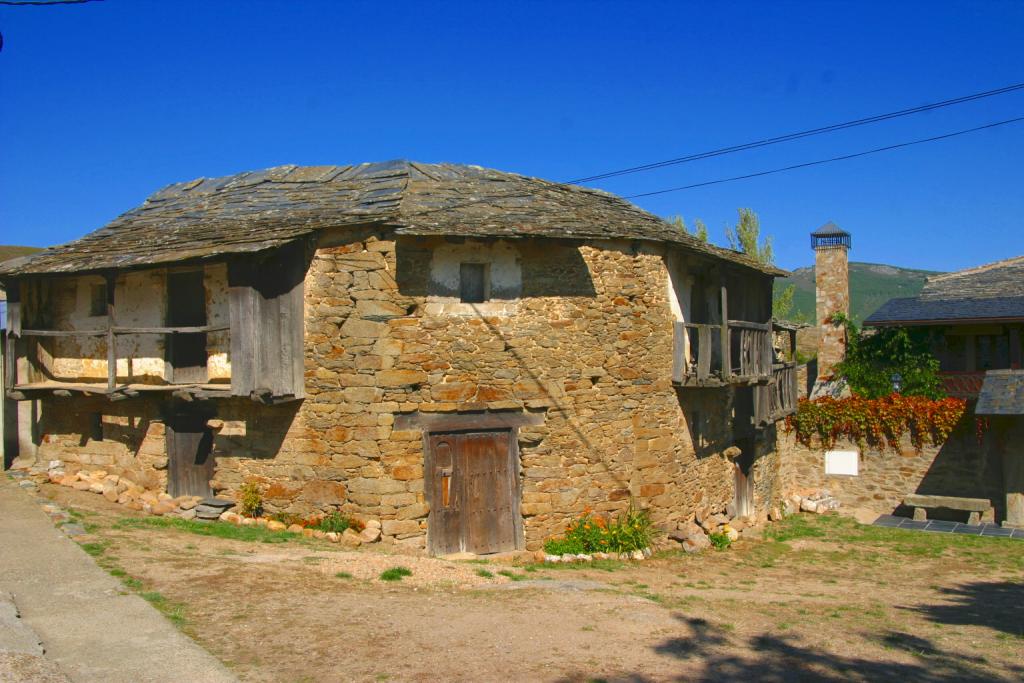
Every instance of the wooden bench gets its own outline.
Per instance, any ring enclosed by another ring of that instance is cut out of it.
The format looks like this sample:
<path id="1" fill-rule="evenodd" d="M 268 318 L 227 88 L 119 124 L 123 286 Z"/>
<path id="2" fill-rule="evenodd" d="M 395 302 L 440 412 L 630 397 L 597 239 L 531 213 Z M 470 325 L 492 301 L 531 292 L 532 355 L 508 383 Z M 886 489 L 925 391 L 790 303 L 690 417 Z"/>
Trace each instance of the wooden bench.
<path id="1" fill-rule="evenodd" d="M 969 512 L 968 524 L 977 526 L 982 520 L 982 514 L 986 521 L 994 521 L 994 508 L 988 499 L 969 498 L 933 495 L 921 495 L 915 494 L 904 497 L 904 505 L 913 508 L 913 519 L 917 521 L 927 521 L 927 508 L 942 508 Z"/>

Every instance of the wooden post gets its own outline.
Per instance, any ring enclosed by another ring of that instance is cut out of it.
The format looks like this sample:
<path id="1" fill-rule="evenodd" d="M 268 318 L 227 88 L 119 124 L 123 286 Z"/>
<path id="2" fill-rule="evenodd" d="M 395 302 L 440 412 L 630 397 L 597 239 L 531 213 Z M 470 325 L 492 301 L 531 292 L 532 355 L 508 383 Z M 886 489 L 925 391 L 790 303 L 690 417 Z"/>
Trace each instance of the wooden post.
<path id="1" fill-rule="evenodd" d="M 685 374 L 686 356 L 685 350 L 686 344 L 686 330 L 682 322 L 674 322 L 674 334 L 672 380 L 675 383 L 681 383 Z"/>
<path id="2" fill-rule="evenodd" d="M 107 361 L 108 367 L 107 388 L 112 391 L 116 384 L 117 367 L 116 338 L 114 334 L 115 293 L 116 279 L 116 273 L 110 272 L 105 274 L 106 282 L 107 306 L 107 330 L 106 334 L 107 344 Z"/>
<path id="3" fill-rule="evenodd" d="M 5 357 L 5 379 L 6 389 L 13 389 L 18 383 L 17 345 L 16 340 L 21 335 L 22 323 L 20 292 L 19 283 L 13 282 L 8 286 L 7 295 L 7 327 Z"/>
<path id="4" fill-rule="evenodd" d="M 1009 355 L 1010 367 L 1013 369 L 1019 369 L 1021 366 L 1021 348 L 1020 329 L 1012 326 L 1009 330 Z"/>
<path id="5" fill-rule="evenodd" d="M 728 322 L 728 304 L 727 289 L 724 283 L 721 287 L 721 339 L 722 369 L 723 379 L 728 380 L 731 374 L 730 332 Z"/>

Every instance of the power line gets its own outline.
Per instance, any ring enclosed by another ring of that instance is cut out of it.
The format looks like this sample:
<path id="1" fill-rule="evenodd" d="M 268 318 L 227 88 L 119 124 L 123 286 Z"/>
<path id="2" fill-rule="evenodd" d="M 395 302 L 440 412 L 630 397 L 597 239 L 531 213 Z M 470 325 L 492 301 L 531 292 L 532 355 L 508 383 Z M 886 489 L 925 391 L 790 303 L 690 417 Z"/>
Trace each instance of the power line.
<path id="1" fill-rule="evenodd" d="M 625 200 L 662 194 L 769 175 L 839 161 L 851 159 L 877 153 L 950 138 L 996 127 L 1024 121 L 1024 116 L 996 122 L 968 129 L 931 137 L 877 148 L 860 152 L 773 169 L 737 176 L 708 181 L 682 186 L 624 196 Z"/>
<path id="2" fill-rule="evenodd" d="M 90 2 L 98 2 L 104 0 L 51 0 L 47 1 L 41 0 L 0 0 L 0 5 L 7 6 L 46 6 L 55 5 L 78 4 L 82 4 Z"/>
<path id="3" fill-rule="evenodd" d="M 892 112 L 765 139 L 685 156 L 617 170 L 568 181 L 574 184 L 585 183 L 689 162 L 757 148 L 888 120 L 951 106 L 1024 89 L 1024 83 L 1018 83 L 995 89 Z"/>

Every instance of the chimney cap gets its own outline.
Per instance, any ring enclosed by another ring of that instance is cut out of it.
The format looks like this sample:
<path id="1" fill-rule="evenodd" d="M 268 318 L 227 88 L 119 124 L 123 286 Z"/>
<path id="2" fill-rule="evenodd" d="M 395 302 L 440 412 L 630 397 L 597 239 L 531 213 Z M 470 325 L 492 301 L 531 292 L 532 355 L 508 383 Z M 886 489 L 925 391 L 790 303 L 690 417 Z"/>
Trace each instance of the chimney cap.
<path id="1" fill-rule="evenodd" d="M 819 249 L 851 248 L 852 242 L 850 233 L 843 230 L 833 222 L 829 221 L 815 231 L 811 233 L 812 241 L 812 248 L 816 250 Z"/>

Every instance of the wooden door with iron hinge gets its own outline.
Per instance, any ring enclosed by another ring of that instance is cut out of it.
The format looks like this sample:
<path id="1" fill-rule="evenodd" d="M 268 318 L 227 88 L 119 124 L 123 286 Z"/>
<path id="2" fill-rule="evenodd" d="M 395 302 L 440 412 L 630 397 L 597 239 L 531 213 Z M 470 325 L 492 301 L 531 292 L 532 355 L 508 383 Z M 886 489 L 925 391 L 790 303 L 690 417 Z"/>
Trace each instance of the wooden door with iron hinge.
<path id="1" fill-rule="evenodd" d="M 426 468 L 426 482 L 430 512 L 428 520 L 428 543 L 431 554 L 440 555 L 458 552 L 485 554 L 515 550 L 522 544 L 517 457 L 511 430 L 429 434 L 427 439 Z"/>

